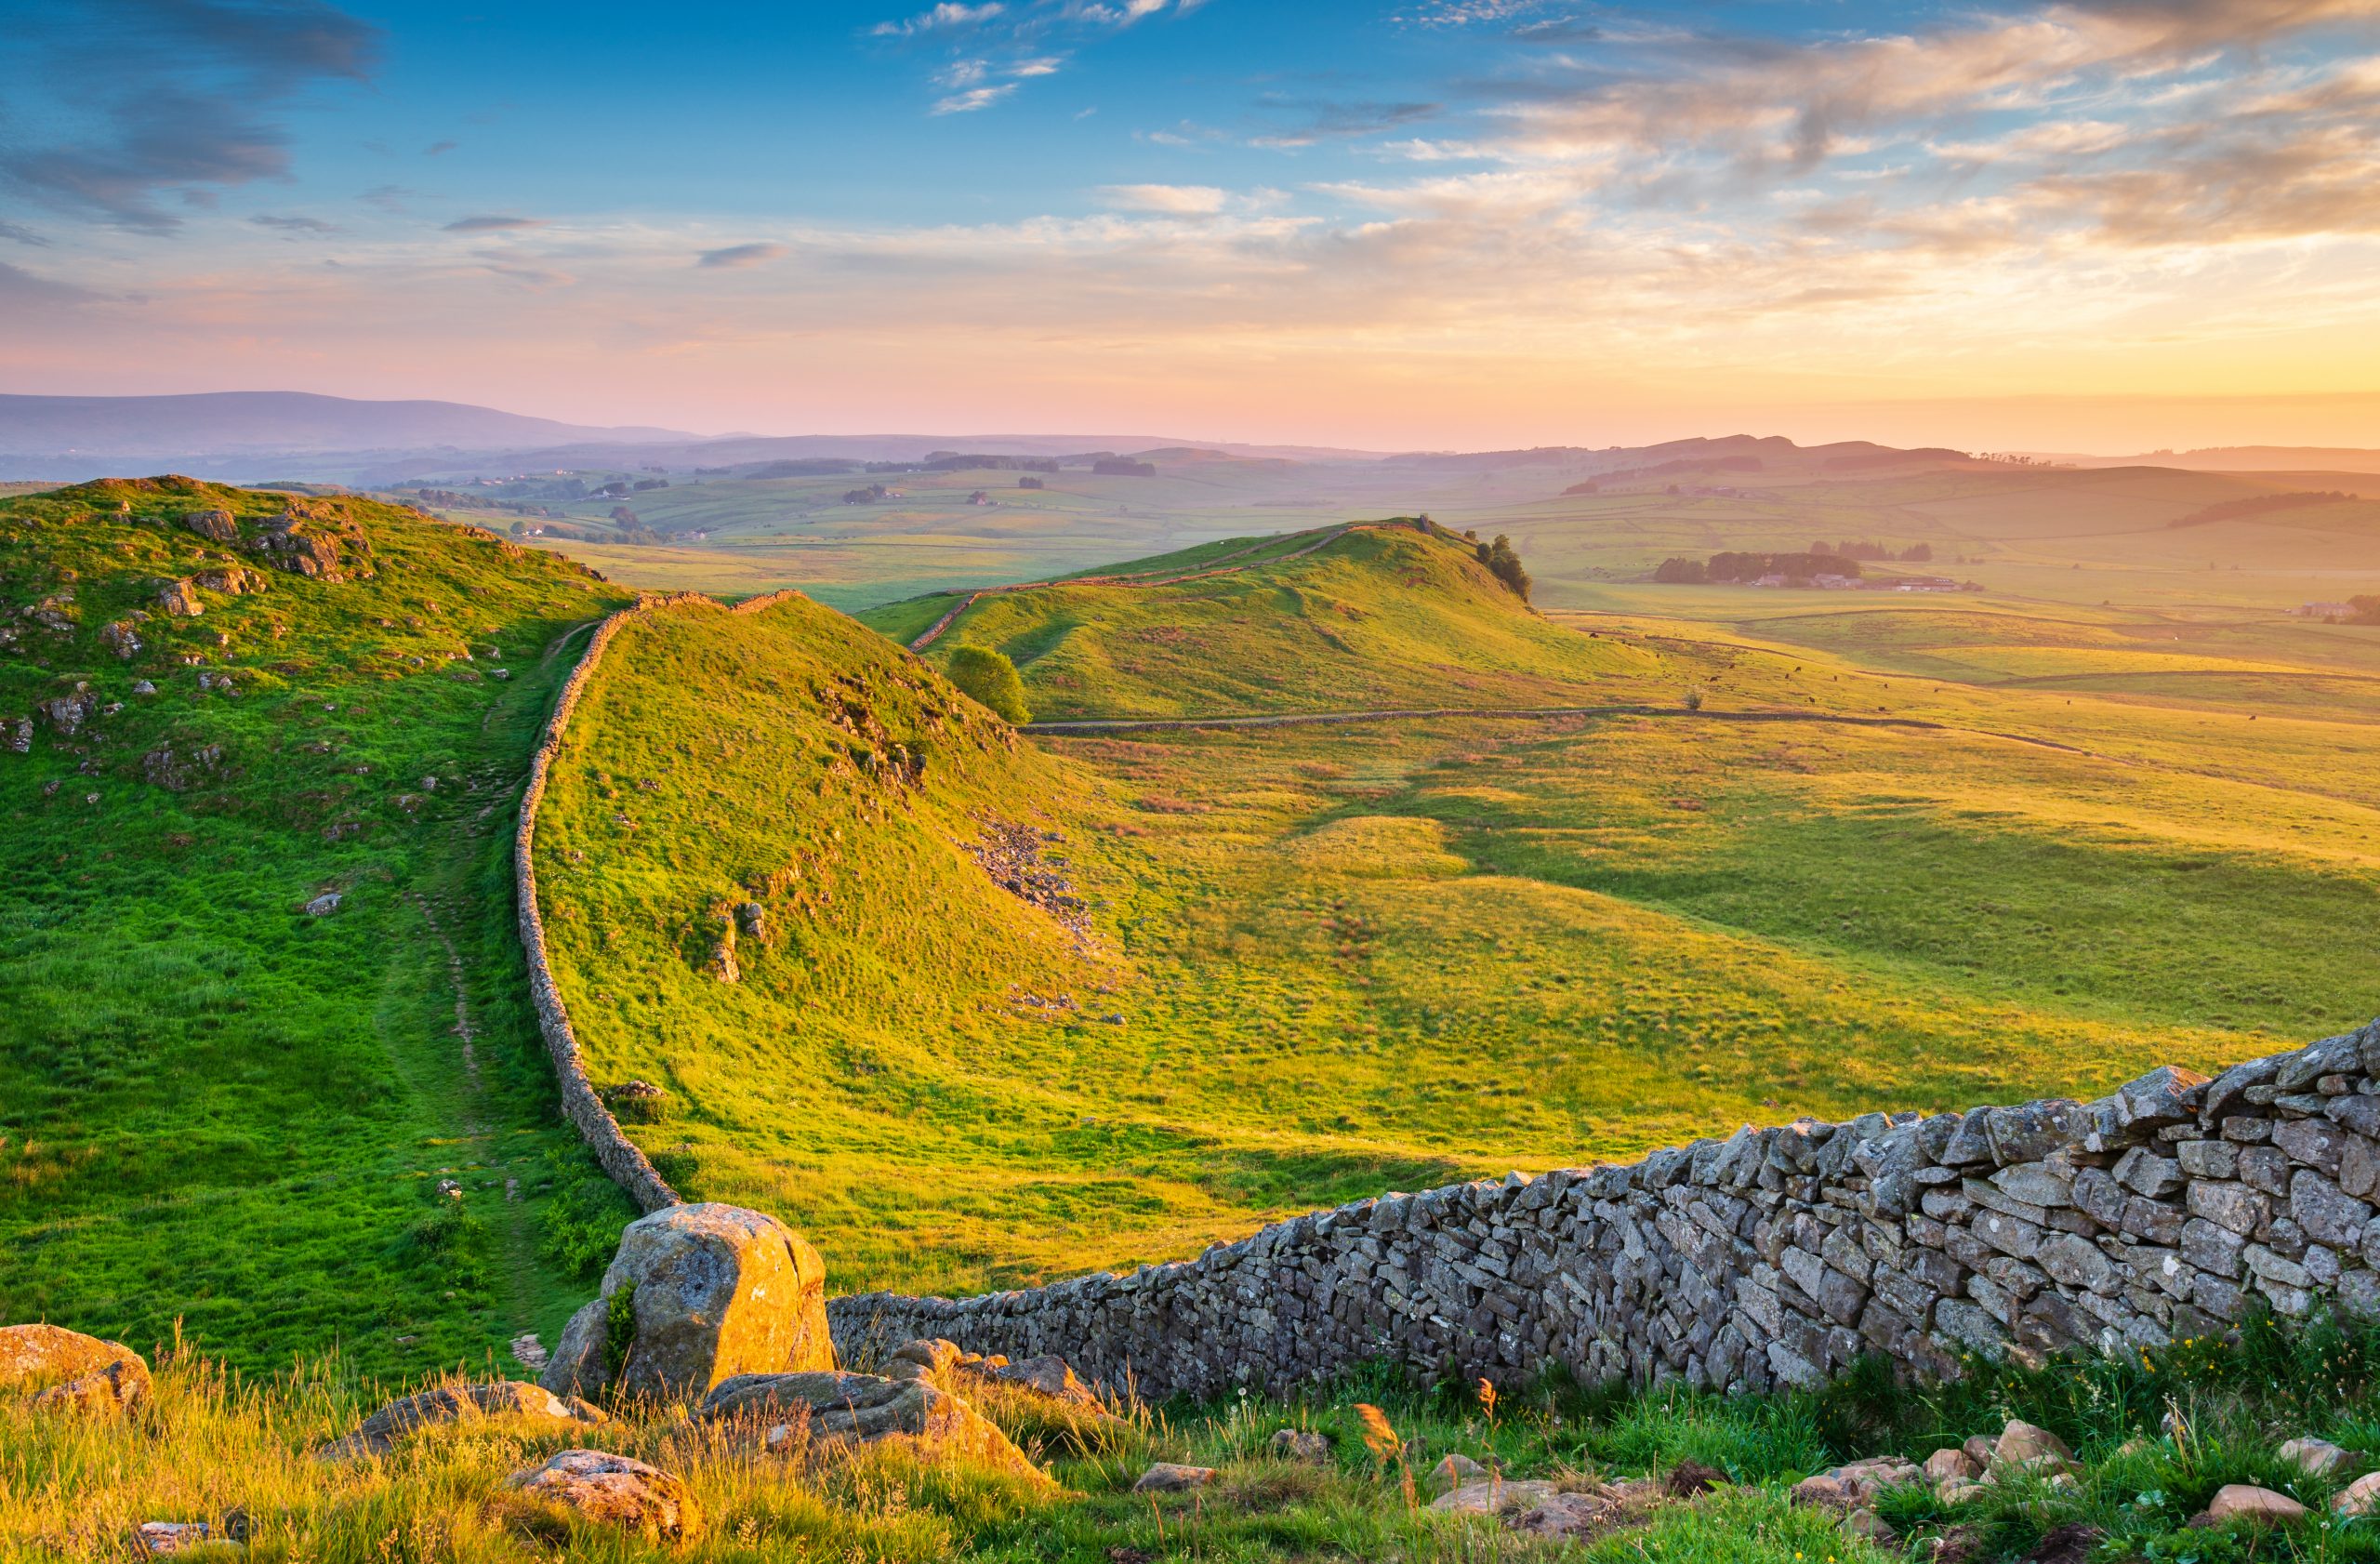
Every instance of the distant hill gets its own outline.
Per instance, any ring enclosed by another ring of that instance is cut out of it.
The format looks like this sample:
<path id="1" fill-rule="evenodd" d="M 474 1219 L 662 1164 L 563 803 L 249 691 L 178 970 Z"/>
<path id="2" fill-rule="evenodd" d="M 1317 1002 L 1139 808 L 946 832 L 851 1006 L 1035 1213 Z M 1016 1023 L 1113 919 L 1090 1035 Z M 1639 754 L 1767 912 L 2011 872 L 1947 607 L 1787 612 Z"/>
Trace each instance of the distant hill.
<path id="1" fill-rule="evenodd" d="M 2115 457 L 2082 455 L 2058 455 L 2052 459 L 2083 467 L 2144 466 L 2199 471 L 2333 471 L 2380 473 L 2380 449 L 2340 447 L 2299 447 L 2257 445 L 2204 448 L 2185 452 L 2161 451 L 2136 456 Z"/>
<path id="2" fill-rule="evenodd" d="M 592 441 L 643 443 L 690 440 L 697 437 L 658 428 L 579 426 L 469 404 L 437 401 L 364 401 L 288 391 L 231 391 L 182 395 L 118 397 L 0 395 L 0 455 L 126 457 L 222 457 L 250 452 L 296 453 L 448 447 L 479 450 Z"/>

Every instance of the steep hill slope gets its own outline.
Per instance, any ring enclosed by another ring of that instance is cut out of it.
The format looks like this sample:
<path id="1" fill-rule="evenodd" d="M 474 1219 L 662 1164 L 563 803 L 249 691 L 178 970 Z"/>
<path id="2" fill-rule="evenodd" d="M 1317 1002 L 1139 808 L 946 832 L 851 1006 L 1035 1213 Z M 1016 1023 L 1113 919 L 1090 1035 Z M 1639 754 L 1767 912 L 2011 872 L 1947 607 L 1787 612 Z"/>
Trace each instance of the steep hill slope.
<path id="1" fill-rule="evenodd" d="M 1020 1029 L 1012 1014 L 1075 991 L 1081 1003 L 1050 1013 L 1069 1023 L 1091 1013 L 1109 968 L 1083 906 L 1107 875 L 1076 833 L 1101 810 L 1078 781 L 899 649 L 834 612 L 789 595 L 736 611 L 686 599 L 623 624 L 567 730 L 538 818 L 536 870 L 551 961 L 599 1091 L 640 1079 L 668 1093 L 655 1115 L 625 1125 L 680 1192 L 751 1202 L 838 1232 L 838 1255 L 878 1275 L 899 1275 L 924 1230 L 935 1249 L 982 1242 L 976 1217 L 1012 1184 L 1044 1180 L 1038 1148 L 1069 1116 L 1039 1100 L 1032 1080 L 1064 1067 L 1038 1027 Z M 1099 1027 L 1057 1052 L 1084 1057 L 1102 1054 L 1113 1034 Z M 917 1212 L 917 1179 L 935 1185 L 934 1215 Z"/>
<path id="2" fill-rule="evenodd" d="M 608 1219 L 621 1202 L 587 1183 L 588 1161 L 555 1125 L 549 1078 L 527 1015 L 505 865 L 511 808 L 543 711 L 577 648 L 569 632 L 625 601 L 585 572 L 501 541 L 367 501 L 305 501 L 171 479 L 97 483 L 0 505 L 0 1318 L 52 1318 L 142 1344 L 184 1329 L 252 1367 L 338 1345 L 364 1369 L 416 1368 L 497 1352 L 520 1331 L 551 1328 L 575 1283 L 538 1253 L 549 1210 Z"/>
<path id="3" fill-rule="evenodd" d="M 928 655 L 946 658 L 959 644 L 978 644 L 1007 653 L 1020 669 L 1035 715 L 1045 720 L 1358 709 L 1392 706 L 1521 707 L 1676 699 L 1685 670 L 1648 648 L 1589 636 L 1540 618 L 1476 559 L 1471 541 L 1409 524 L 1324 529 L 1271 539 L 1237 539 L 1116 567 L 1089 580 L 983 593 L 934 639 Z M 957 601 L 939 597 L 867 611 L 863 619 L 896 634 Z"/>

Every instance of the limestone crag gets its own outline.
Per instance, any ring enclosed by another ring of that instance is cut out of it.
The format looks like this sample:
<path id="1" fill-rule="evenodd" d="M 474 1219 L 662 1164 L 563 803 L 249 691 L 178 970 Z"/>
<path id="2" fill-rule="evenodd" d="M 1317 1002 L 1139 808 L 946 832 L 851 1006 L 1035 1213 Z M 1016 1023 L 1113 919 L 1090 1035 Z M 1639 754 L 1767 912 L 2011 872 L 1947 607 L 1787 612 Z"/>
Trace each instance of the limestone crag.
<path id="1" fill-rule="evenodd" d="M 871 1362 L 912 1338 L 945 1338 L 969 1351 L 1024 1359 L 1055 1351 L 1095 1382 L 1157 1397 L 1254 1385 L 1275 1391 L 1387 1359 L 1424 1377 L 1525 1379 L 1557 1362 L 1593 1382 L 1618 1378 L 1752 1391 L 1814 1383 L 1876 1351 L 1925 1377 L 1953 1376 L 1970 1352 L 2035 1360 L 2060 1350 L 2144 1348 L 2225 1331 L 2258 1301 L 2294 1319 L 2328 1303 L 2353 1316 L 2380 1316 L 2380 1022 L 2207 1079 L 2164 1067 L 2093 1103 L 2050 1100 L 1935 1116 L 1870 1114 L 1840 1125 L 1805 1120 L 1658 1152 L 1633 1165 L 1567 1170 L 1384 1197 L 1302 1216 L 1184 1262 L 956 1301 L 878 1293 L 833 1300 L 827 1311 L 845 1359 Z"/>

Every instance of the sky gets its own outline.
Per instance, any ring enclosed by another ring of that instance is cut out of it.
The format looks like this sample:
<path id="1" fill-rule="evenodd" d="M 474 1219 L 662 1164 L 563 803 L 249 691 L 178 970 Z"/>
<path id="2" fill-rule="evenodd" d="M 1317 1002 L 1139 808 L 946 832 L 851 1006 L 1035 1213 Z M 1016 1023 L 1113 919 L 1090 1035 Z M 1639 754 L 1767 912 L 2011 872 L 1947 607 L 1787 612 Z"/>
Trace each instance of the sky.
<path id="1" fill-rule="evenodd" d="M 88 395 L 270 389 L 475 402 L 570 421 L 774 433 L 1111 430 L 1385 449 L 1612 444 L 1727 431 L 2111 453 L 2240 443 L 2380 445 L 2380 0 L 2101 0 L 1956 7 L 1866 0 L 1736 0 L 1648 7 L 1501 0 L 925 0 L 333 6 L 324 0 L 0 0 L 0 391 Z"/>

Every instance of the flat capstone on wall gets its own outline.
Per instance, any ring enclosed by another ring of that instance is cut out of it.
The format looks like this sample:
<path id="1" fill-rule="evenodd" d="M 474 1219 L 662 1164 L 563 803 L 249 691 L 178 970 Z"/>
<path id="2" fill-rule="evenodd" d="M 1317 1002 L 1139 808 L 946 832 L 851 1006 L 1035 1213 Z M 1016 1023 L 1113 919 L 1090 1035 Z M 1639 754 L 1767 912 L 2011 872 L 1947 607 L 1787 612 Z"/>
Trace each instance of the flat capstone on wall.
<path id="1" fill-rule="evenodd" d="M 839 1355 L 865 1365 L 912 1337 L 944 1337 L 975 1353 L 1060 1354 L 1088 1377 L 1152 1397 L 1289 1387 L 1383 1360 L 1421 1376 L 1522 1380 L 1558 1363 L 1593 1383 L 1616 1379 L 1748 1392 L 1818 1383 L 1864 1355 L 1884 1353 L 1921 1377 L 1954 1376 L 1965 1353 L 2040 1360 L 2058 1352 L 2159 1347 L 2176 1338 L 2221 1333 L 2259 1306 L 2295 1319 L 2323 1308 L 2380 1318 L 2380 1022 L 2207 1078 L 2162 1067 L 2099 1101 L 2046 1100 L 1934 1116 L 1870 1114 L 1839 1125 L 1806 1120 L 1654 1153 L 1638 1162 L 1394 1194 L 1295 1218 L 1187 1261 L 962 1300 L 870 1293 L 828 1304 Z"/>

